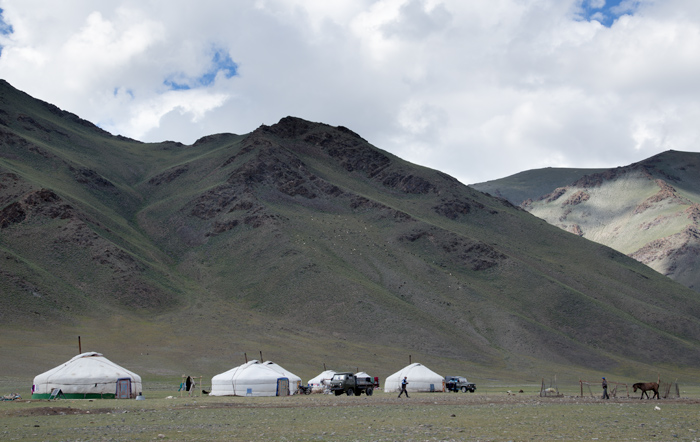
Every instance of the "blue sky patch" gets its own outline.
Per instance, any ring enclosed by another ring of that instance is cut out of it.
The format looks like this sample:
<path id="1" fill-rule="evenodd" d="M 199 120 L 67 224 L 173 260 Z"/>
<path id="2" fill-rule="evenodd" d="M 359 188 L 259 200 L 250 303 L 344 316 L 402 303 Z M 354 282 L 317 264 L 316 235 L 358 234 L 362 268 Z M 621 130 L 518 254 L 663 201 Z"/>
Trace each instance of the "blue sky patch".
<path id="1" fill-rule="evenodd" d="M 14 32 L 13 27 L 5 22 L 4 15 L 3 17 L 4 11 L 4 10 L 0 8 L 0 34 L 7 35 L 8 35 Z"/>
<path id="2" fill-rule="evenodd" d="M 633 14 L 639 6 L 640 0 L 582 0 L 581 5 L 581 11 L 583 18 L 588 21 L 597 21 L 606 27 L 610 27 L 616 19 L 625 14 Z"/>
<path id="3" fill-rule="evenodd" d="M 171 90 L 188 90 L 192 88 L 186 78 L 179 76 L 180 80 L 175 79 L 176 75 L 172 75 L 162 83 Z"/>
<path id="4" fill-rule="evenodd" d="M 164 84 L 171 90 L 187 90 L 199 87 L 206 87 L 212 85 L 218 73 L 222 73 L 227 79 L 236 76 L 238 72 L 238 65 L 233 61 L 228 52 L 220 48 L 214 48 L 212 58 L 207 70 L 203 74 L 198 77 L 189 77 L 182 73 L 172 74 L 164 80 Z"/>
<path id="5" fill-rule="evenodd" d="M 13 27 L 5 22 L 3 14 L 4 10 L 0 8 L 0 34 L 4 35 L 8 35 L 13 33 Z M 3 47 L 1 44 L 0 47 L 0 57 L 2 54 Z"/>
<path id="6" fill-rule="evenodd" d="M 113 93 L 114 97 L 116 97 L 120 94 L 124 94 L 128 96 L 133 99 L 134 98 L 134 94 L 132 90 L 130 89 L 124 89 L 120 87 L 115 87 Z"/>

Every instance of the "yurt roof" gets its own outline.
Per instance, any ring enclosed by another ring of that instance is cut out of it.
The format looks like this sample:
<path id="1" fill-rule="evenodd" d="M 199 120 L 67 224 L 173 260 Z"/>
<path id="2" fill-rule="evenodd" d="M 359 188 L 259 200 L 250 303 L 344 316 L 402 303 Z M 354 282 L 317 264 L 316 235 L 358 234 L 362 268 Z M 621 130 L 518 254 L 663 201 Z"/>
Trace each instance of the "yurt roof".
<path id="1" fill-rule="evenodd" d="M 265 377 L 276 378 L 278 377 L 277 373 L 265 366 L 257 360 L 251 360 L 251 361 L 214 376 L 215 380 L 217 378 L 231 379 L 229 378 L 245 379 Z"/>
<path id="2" fill-rule="evenodd" d="M 423 365 L 419 363 L 412 363 L 393 374 L 387 378 L 387 380 L 392 379 L 395 377 L 405 377 L 428 378 L 443 379 L 443 377 Z"/>
<path id="3" fill-rule="evenodd" d="M 72 358 L 67 362 L 37 376 L 36 379 L 50 379 L 57 383 L 61 377 L 86 380 L 90 379 L 99 380 L 107 378 L 114 379 L 119 378 L 130 377 L 135 381 L 141 381 L 140 376 L 124 368 L 104 357 L 101 353 L 93 352 L 85 352 Z"/>
<path id="4" fill-rule="evenodd" d="M 321 373 L 308 381 L 309 384 L 314 383 L 318 383 L 323 380 L 326 379 L 331 379 L 336 372 L 333 370 L 326 370 Z"/>
<path id="5" fill-rule="evenodd" d="M 290 372 L 279 365 L 271 361 L 266 361 L 262 364 L 269 368 L 286 377 L 291 381 L 301 381 L 300 377 Z"/>

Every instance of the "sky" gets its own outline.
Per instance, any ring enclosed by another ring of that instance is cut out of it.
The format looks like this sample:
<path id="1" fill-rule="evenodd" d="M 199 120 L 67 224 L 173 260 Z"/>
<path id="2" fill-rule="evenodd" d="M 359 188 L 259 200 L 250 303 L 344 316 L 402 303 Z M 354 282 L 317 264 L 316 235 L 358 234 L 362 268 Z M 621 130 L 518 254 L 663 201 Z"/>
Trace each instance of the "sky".
<path id="1" fill-rule="evenodd" d="M 167 0 L 0 0 L 0 76 L 18 89 L 93 122 L 109 132 L 148 142 L 170 140 L 191 144 L 202 136 L 223 132 L 244 134 L 289 116 L 350 128 L 375 146 L 414 163 L 443 171 L 467 184 L 505 177 L 526 170 L 547 167 L 607 168 L 627 165 L 667 150 L 700 151 L 700 0 L 365 0 Z"/>

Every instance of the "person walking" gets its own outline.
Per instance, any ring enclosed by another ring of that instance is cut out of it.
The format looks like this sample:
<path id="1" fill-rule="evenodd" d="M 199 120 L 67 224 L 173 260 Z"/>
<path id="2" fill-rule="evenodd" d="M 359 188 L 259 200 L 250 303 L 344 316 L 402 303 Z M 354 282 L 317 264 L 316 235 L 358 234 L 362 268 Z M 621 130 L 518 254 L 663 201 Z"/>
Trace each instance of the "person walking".
<path id="1" fill-rule="evenodd" d="M 399 399 L 405 392 L 407 398 L 409 398 L 409 396 L 407 392 L 407 386 L 408 384 L 407 377 L 406 378 L 405 376 L 401 382 L 401 390 L 399 396 L 398 395 Z"/>
<path id="2" fill-rule="evenodd" d="M 608 386 L 605 377 L 602 377 L 603 398 L 604 399 L 609 399 L 607 388 Z"/>

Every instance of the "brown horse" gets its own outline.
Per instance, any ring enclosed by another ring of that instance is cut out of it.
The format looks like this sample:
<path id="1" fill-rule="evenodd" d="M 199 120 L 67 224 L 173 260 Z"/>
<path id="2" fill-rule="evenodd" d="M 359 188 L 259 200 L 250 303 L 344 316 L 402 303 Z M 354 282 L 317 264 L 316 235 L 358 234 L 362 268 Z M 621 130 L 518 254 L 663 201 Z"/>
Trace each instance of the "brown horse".
<path id="1" fill-rule="evenodd" d="M 654 382 L 647 383 L 637 383 L 633 384 L 633 390 L 635 393 L 638 389 L 641 390 L 642 394 L 639 399 L 642 399 L 646 394 L 647 400 L 649 398 L 647 391 L 652 390 L 654 393 L 652 400 L 655 396 L 658 400 L 659 398 L 658 387 L 658 383 Z"/>

